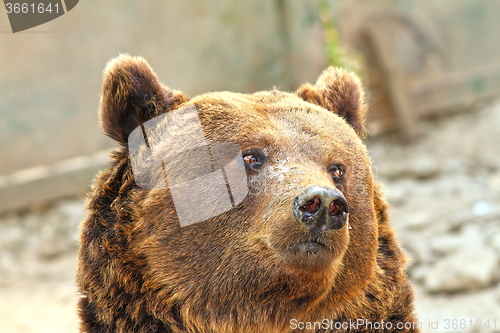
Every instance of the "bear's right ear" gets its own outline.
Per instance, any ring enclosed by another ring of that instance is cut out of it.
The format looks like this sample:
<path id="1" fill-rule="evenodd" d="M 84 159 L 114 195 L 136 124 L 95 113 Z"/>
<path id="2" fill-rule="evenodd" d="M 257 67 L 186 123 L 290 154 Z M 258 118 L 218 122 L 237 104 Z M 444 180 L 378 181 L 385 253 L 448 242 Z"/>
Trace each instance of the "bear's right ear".
<path id="1" fill-rule="evenodd" d="M 103 130 L 106 135 L 122 144 L 126 144 L 130 133 L 143 123 L 176 107 L 190 99 L 179 92 L 165 87 L 159 80 L 147 62 L 142 57 L 132 57 L 128 55 L 120 55 L 108 63 L 104 71 L 103 82 L 103 89 L 100 106 L 100 123 Z"/>
<path id="2" fill-rule="evenodd" d="M 297 95 L 306 101 L 320 106 L 335 113 L 346 121 L 355 131 L 361 137 L 366 137 L 366 128 L 365 121 L 366 107 L 364 101 L 364 94 L 360 80 L 356 75 L 346 70 L 339 68 L 330 67 L 323 72 L 314 86 L 308 83 L 304 84 L 297 90 Z"/>

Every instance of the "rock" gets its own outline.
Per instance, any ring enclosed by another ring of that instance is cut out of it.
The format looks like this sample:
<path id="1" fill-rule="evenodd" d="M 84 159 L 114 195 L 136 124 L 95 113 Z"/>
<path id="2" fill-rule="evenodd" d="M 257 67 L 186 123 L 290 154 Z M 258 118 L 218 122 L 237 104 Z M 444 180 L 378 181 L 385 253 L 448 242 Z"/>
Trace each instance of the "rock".
<path id="1" fill-rule="evenodd" d="M 401 181 L 384 186 L 385 193 L 385 197 L 391 206 L 401 206 L 405 204 L 411 197 L 413 193 L 412 189 L 415 185 L 413 182 Z"/>
<path id="2" fill-rule="evenodd" d="M 500 193 L 500 171 L 499 169 L 496 173 L 491 176 L 488 182 L 490 188 L 493 192 Z"/>
<path id="3" fill-rule="evenodd" d="M 85 204 L 84 200 L 69 200 L 71 201 L 66 201 L 61 204 L 55 209 L 60 212 L 62 216 L 68 219 L 72 224 L 76 224 L 78 225 L 84 216 L 84 204 Z"/>
<path id="4" fill-rule="evenodd" d="M 421 211 L 412 214 L 406 217 L 402 224 L 406 228 L 414 230 L 421 230 L 426 228 L 436 223 L 436 217 L 433 217 L 433 213 L 429 211 Z"/>
<path id="5" fill-rule="evenodd" d="M 464 185 L 468 182 L 467 177 L 462 176 L 458 176 L 450 177 L 448 174 L 444 177 L 440 177 L 434 181 L 425 183 L 430 189 L 428 193 L 430 197 L 435 199 L 440 198 L 438 200 L 441 204 L 446 203 L 451 199 L 451 200 L 460 198 L 464 193 L 469 193 L 469 192 Z"/>
<path id="6" fill-rule="evenodd" d="M 462 245 L 463 238 L 459 236 L 446 234 L 432 239 L 430 243 L 430 247 L 435 254 L 439 256 L 443 256 L 456 251 L 460 249 Z"/>
<path id="7" fill-rule="evenodd" d="M 466 168 L 463 162 L 460 158 L 450 158 L 443 161 L 443 165 L 442 170 L 446 175 L 455 175 L 463 173 Z"/>
<path id="8" fill-rule="evenodd" d="M 497 233 L 492 234 L 488 239 L 490 245 L 496 250 L 499 255 L 500 253 L 500 232 L 495 232 Z"/>
<path id="9" fill-rule="evenodd" d="M 383 178 L 390 180 L 394 180 L 404 178 L 411 178 L 420 180 L 433 178 L 439 175 L 441 171 L 438 161 L 425 156 L 420 157 L 408 161 L 406 160 L 394 161 L 390 164 L 385 165 L 384 168 L 377 169 L 377 173 Z"/>
<path id="10" fill-rule="evenodd" d="M 9 267 L 12 267 L 16 265 L 15 259 L 14 259 L 12 251 L 0 251 L 0 272 L 3 274 L 0 274 L 0 282 L 1 280 L 1 276 L 7 271 Z"/>
<path id="11" fill-rule="evenodd" d="M 424 324 L 421 333 L 439 333 L 443 332 L 456 333 L 475 333 L 479 332 L 486 333 L 495 333 L 499 332 L 498 316 L 500 307 L 493 288 L 486 289 L 469 293 L 441 294 L 428 294 L 424 292 L 417 287 L 416 307 L 420 322 Z M 451 329 L 445 329 L 444 325 L 446 320 L 451 321 L 455 319 L 459 324 L 461 320 L 467 321 L 467 325 L 455 330 Z M 433 328 L 429 327 L 429 323 L 439 321 L 439 326 Z M 489 319 L 490 328 L 483 327 Z M 494 326 L 494 320 L 496 320 L 496 330 Z"/>
<path id="12" fill-rule="evenodd" d="M 481 200 L 474 203 L 472 210 L 474 214 L 480 216 L 490 213 L 491 209 L 492 211 L 492 206 L 489 202 L 484 200 Z"/>
<path id="13" fill-rule="evenodd" d="M 493 216 L 489 213 L 485 215 L 478 215 L 474 214 L 471 210 L 458 210 L 449 214 L 447 218 L 447 222 L 441 230 L 441 232 L 449 232 L 459 230 L 464 227 L 468 225 L 476 226 L 481 225 L 486 221 L 490 220 Z"/>
<path id="14" fill-rule="evenodd" d="M 9 218 L 2 221 L 0 221 L 0 249 L 7 249 L 14 250 L 19 249 L 22 245 L 24 241 L 24 232 L 20 224 L 18 219 L 13 218 Z"/>
<path id="15" fill-rule="evenodd" d="M 410 162 L 408 166 L 407 171 L 408 176 L 413 178 L 420 179 L 426 179 L 433 178 L 439 175 L 441 170 L 439 164 L 437 160 L 426 157 L 422 156 L 424 157 L 419 157 Z"/>
<path id="16" fill-rule="evenodd" d="M 411 280 L 419 283 L 423 283 L 424 282 L 426 277 L 429 273 L 429 267 L 426 265 L 412 265 L 410 270 L 409 272 L 409 276 Z"/>
<path id="17" fill-rule="evenodd" d="M 63 253 L 76 249 L 78 238 L 78 226 L 83 217 L 83 201 L 72 200 L 59 203 L 54 207 L 43 214 L 43 223 L 40 227 L 39 235 L 40 239 L 39 253 L 42 258 L 47 259 L 52 259 Z"/>
<path id="18" fill-rule="evenodd" d="M 404 242 L 403 244 L 404 248 L 408 250 L 410 256 L 416 264 L 424 264 L 433 263 L 434 259 L 431 249 L 425 240 L 417 241 L 416 240 L 411 242 Z"/>
<path id="19" fill-rule="evenodd" d="M 498 257 L 494 250 L 484 245 L 480 245 L 476 247 L 467 246 L 437 262 L 430 270 L 425 280 L 425 288 L 430 292 L 450 292 L 474 290 L 484 288 L 494 283 L 498 278 Z"/>
<path id="20" fill-rule="evenodd" d="M 85 210 L 85 200 L 73 200 L 65 202 L 60 206 L 58 208 L 61 214 L 63 219 L 66 219 L 68 226 L 68 231 L 67 233 L 70 241 L 75 244 L 78 242 L 79 234 L 79 227 L 80 223 L 83 219 L 86 213 Z"/>
<path id="21" fill-rule="evenodd" d="M 405 174 L 405 167 L 402 163 L 398 163 L 394 162 L 394 163 L 383 165 L 383 168 L 376 165 L 373 166 L 373 171 L 375 179 L 380 180 L 384 183 L 386 183 L 386 180 L 396 180 L 402 178 L 404 178 Z"/>
<path id="22" fill-rule="evenodd" d="M 447 234 L 435 237 L 430 242 L 430 247 L 434 253 L 438 256 L 442 256 L 454 252 L 458 251 L 463 248 L 468 248 L 472 249 L 476 247 L 481 247 L 484 242 L 484 236 L 485 231 L 474 225 L 471 225 L 464 228 L 460 233 L 456 234 Z"/>

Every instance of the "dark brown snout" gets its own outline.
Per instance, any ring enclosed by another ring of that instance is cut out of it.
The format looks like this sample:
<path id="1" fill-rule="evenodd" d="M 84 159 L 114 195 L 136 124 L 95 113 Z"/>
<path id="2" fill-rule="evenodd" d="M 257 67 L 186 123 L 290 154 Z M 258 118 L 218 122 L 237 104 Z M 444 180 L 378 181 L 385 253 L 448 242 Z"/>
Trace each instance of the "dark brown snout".
<path id="1" fill-rule="evenodd" d="M 348 211 L 348 205 L 342 193 L 335 188 L 331 188 L 319 186 L 311 186 L 305 190 L 293 200 L 292 207 L 292 211 L 295 218 L 299 223 L 317 231 L 333 230 L 340 229 L 346 224 Z"/>

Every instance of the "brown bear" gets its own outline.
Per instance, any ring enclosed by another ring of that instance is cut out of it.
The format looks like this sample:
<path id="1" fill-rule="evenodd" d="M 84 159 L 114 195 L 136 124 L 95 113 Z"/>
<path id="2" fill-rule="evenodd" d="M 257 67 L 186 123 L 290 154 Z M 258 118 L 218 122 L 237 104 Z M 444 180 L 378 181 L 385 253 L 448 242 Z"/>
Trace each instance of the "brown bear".
<path id="1" fill-rule="evenodd" d="M 213 92 L 190 98 L 161 84 L 147 63 L 141 58 L 122 55 L 110 62 L 104 72 L 100 119 L 105 134 L 118 142 L 119 148 L 112 153 L 113 162 L 96 178 L 88 200 L 88 215 L 82 225 L 77 281 L 81 295 L 79 306 L 82 333 L 128 332 L 273 333 L 298 332 L 418 332 L 420 327 L 414 314 L 413 293 L 405 272 L 407 259 L 396 240 L 388 218 L 387 205 L 371 171 L 371 161 L 361 139 L 365 133 L 363 92 L 356 75 L 334 67 L 325 70 L 315 85 L 304 84 L 294 93 L 272 90 L 248 94 Z M 229 207 L 217 209 L 225 194 Z M 195 145 L 190 138 L 201 135 L 202 145 Z M 225 148 L 232 153 L 216 155 Z M 175 140 L 176 131 L 186 134 Z M 221 180 L 227 181 L 215 191 Z M 131 138 L 145 138 L 134 143 Z M 216 182 L 206 182 L 212 175 Z"/>

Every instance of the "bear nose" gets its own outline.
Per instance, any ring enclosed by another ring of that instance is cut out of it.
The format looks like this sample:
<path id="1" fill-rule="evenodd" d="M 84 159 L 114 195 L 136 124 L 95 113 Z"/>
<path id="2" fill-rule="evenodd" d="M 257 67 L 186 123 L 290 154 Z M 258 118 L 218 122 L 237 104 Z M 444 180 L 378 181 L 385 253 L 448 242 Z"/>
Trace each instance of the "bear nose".
<path id="1" fill-rule="evenodd" d="M 293 200 L 292 207 L 293 214 L 296 220 L 301 224 L 311 228 L 316 228 L 322 231 L 329 229 L 335 230 L 343 227 L 347 221 L 348 205 L 344 197 L 341 192 L 334 188 L 318 186 L 311 186 L 305 190 Z"/>

